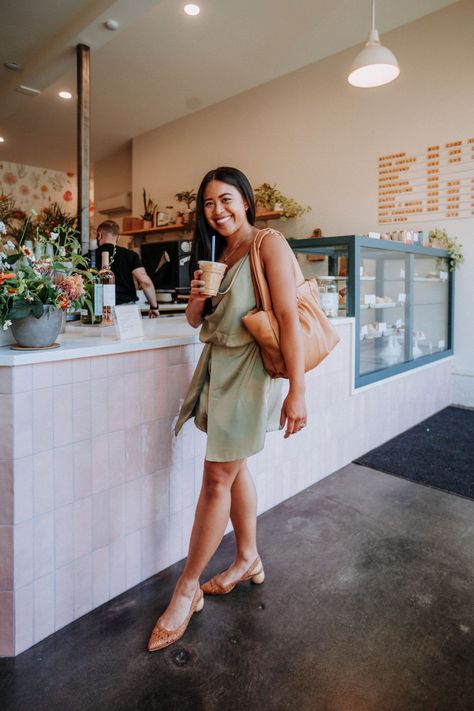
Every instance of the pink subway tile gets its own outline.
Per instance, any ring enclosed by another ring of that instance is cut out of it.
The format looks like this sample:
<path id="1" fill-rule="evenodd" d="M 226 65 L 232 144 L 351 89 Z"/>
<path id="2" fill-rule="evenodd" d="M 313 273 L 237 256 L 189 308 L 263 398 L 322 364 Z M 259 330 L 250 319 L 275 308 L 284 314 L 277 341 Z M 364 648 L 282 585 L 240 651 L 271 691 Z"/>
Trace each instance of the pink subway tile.
<path id="1" fill-rule="evenodd" d="M 141 527 L 141 500 L 140 496 L 141 486 L 141 479 L 136 479 L 126 483 L 125 488 L 125 530 L 126 534 L 131 534 Z"/>
<path id="2" fill-rule="evenodd" d="M 91 399 L 90 408 L 91 426 L 93 434 L 97 435 L 105 433 L 109 431 L 108 391 L 108 378 L 99 378 L 91 381 Z"/>
<path id="3" fill-rule="evenodd" d="M 55 631 L 72 622 L 74 618 L 74 563 L 72 562 L 67 565 L 63 566 L 56 570 L 55 579 Z"/>
<path id="4" fill-rule="evenodd" d="M 14 648 L 14 595 L 13 591 L 0 591 L 0 609 L 2 613 L 0 616 L 0 657 L 14 656 L 15 651 Z"/>
<path id="5" fill-rule="evenodd" d="M 14 597 L 15 631 L 15 654 L 17 655 L 32 646 L 34 642 L 34 626 L 33 622 L 34 614 L 33 602 L 34 598 L 33 584 L 31 583 L 15 590 Z"/>
<path id="6" fill-rule="evenodd" d="M 140 531 L 138 530 L 126 537 L 126 581 L 127 589 L 139 583 L 141 578 L 141 551 L 140 547 L 141 539 Z"/>
<path id="7" fill-rule="evenodd" d="M 72 395 L 72 384 L 65 384 L 54 387 L 53 400 L 54 426 L 54 446 L 56 447 L 71 443 L 73 440 L 73 418 Z"/>
<path id="8" fill-rule="evenodd" d="M 54 463 L 54 499 L 55 507 L 60 507 L 72 502 L 74 497 L 73 466 L 74 466 L 73 457 L 73 449 L 72 445 L 65 445 L 55 449 L 53 453 Z"/>
<path id="9" fill-rule="evenodd" d="M 52 388 L 44 388 L 33 391 L 33 452 L 39 452 L 52 449 L 53 445 L 53 392 Z"/>
<path id="10" fill-rule="evenodd" d="M 48 388 L 52 387 L 53 383 L 53 363 L 39 363 L 33 365 L 33 389 L 44 388 Z"/>
<path id="11" fill-rule="evenodd" d="M 157 549 L 156 530 L 154 522 L 142 528 L 140 532 L 141 570 L 140 579 L 144 580 L 157 573 L 156 564 Z"/>
<path id="12" fill-rule="evenodd" d="M 122 355 L 109 355 L 108 358 L 108 373 L 109 377 L 114 377 L 123 374 L 124 368 L 124 359 Z"/>
<path id="13" fill-rule="evenodd" d="M 14 496 L 13 498 L 14 487 L 13 460 L 0 460 L 0 525 L 13 524 L 14 520 Z"/>
<path id="14" fill-rule="evenodd" d="M 114 375 L 113 377 L 109 377 L 108 386 L 108 391 L 107 395 L 108 399 L 109 431 L 111 432 L 123 429 L 126 419 L 126 408 L 124 398 L 124 375 Z"/>
<path id="15" fill-rule="evenodd" d="M 72 361 L 72 378 L 74 383 L 76 383 L 90 380 L 91 376 L 91 358 L 79 358 Z"/>
<path id="16" fill-rule="evenodd" d="M 53 382 L 55 386 L 67 384 L 72 383 L 73 378 L 72 369 L 72 365 L 73 361 L 69 360 L 64 361 L 57 361 L 53 363 Z"/>
<path id="17" fill-rule="evenodd" d="M 114 597 L 120 594 L 127 588 L 126 575 L 125 541 L 122 539 L 112 542 L 110 546 L 110 598 Z"/>
<path id="18" fill-rule="evenodd" d="M 0 366 L 0 394 L 8 394 L 12 392 L 12 373 L 14 369 L 11 367 L 4 366 Z"/>
<path id="19" fill-rule="evenodd" d="M 140 380 L 140 374 L 137 372 L 133 372 L 124 374 L 124 403 L 126 403 L 126 410 L 124 418 L 124 422 L 126 426 L 132 426 L 140 424 L 141 418 L 141 403 Z"/>
<path id="20" fill-rule="evenodd" d="M 114 486 L 124 481 L 125 477 L 125 435 L 123 431 L 111 432 L 108 436 L 109 444 L 109 463 L 110 485 Z"/>
<path id="21" fill-rule="evenodd" d="M 92 608 L 92 557 L 90 553 L 76 560 L 74 566 L 74 618 L 76 619 L 90 611 Z"/>
<path id="22" fill-rule="evenodd" d="M 74 502 L 73 506 L 74 512 L 74 558 L 77 559 L 91 552 L 92 548 L 92 502 L 91 497 L 86 497 Z"/>
<path id="23" fill-rule="evenodd" d="M 92 493 L 92 463 L 90 446 L 88 442 L 80 442 L 73 445 L 74 479 L 74 498 L 76 499 L 88 496 Z"/>
<path id="24" fill-rule="evenodd" d="M 33 521 L 29 520 L 14 526 L 14 589 L 22 587 L 30 583 L 33 579 Z"/>
<path id="25" fill-rule="evenodd" d="M 152 370 L 145 370 L 140 373 L 140 379 L 141 409 L 141 418 L 142 422 L 149 422 L 155 420 L 157 416 L 157 392 L 155 380 L 155 372 Z"/>
<path id="26" fill-rule="evenodd" d="M 13 525 L 0 525 L 0 590 L 13 590 L 13 560 L 14 556 L 13 537 Z"/>
<path id="27" fill-rule="evenodd" d="M 55 562 L 56 568 L 63 566 L 70 562 L 74 559 L 74 512 L 72 503 L 55 510 L 54 514 L 55 518 Z"/>
<path id="28" fill-rule="evenodd" d="M 108 490 L 92 495 L 92 551 L 109 544 L 110 538 L 109 516 L 110 506 L 110 495 Z"/>
<path id="29" fill-rule="evenodd" d="M 110 541 L 114 541 L 123 538 L 125 530 L 125 484 L 121 484 L 114 487 L 109 490 L 109 527 Z"/>
<path id="30" fill-rule="evenodd" d="M 143 476 L 140 480 L 141 484 L 140 498 L 141 500 L 141 525 L 144 526 L 151 524 L 155 517 L 154 494 L 155 480 L 153 475 Z"/>
<path id="31" fill-rule="evenodd" d="M 73 383 L 73 438 L 76 442 L 89 438 L 91 434 L 91 394 L 89 381 L 82 381 Z"/>
<path id="32" fill-rule="evenodd" d="M 90 359 L 90 375 L 91 379 L 106 378 L 108 374 L 107 356 L 98 356 Z"/>
<path id="33" fill-rule="evenodd" d="M 127 480 L 133 479 L 141 476 L 143 472 L 142 449 L 141 427 L 139 425 L 129 428 L 125 432 L 125 475 Z"/>
<path id="34" fill-rule="evenodd" d="M 97 607 L 109 600 L 110 592 L 109 548 L 105 546 L 96 550 L 92 554 L 92 588 L 93 608 Z"/>
<path id="35" fill-rule="evenodd" d="M 123 355 L 123 373 L 139 373 L 141 366 L 141 352 L 131 352 Z"/>
<path id="36" fill-rule="evenodd" d="M 34 584 L 34 644 L 45 638 L 54 632 L 55 625 L 54 604 L 54 576 L 52 573 L 36 580 Z"/>
<path id="37" fill-rule="evenodd" d="M 15 524 L 31 519 L 33 515 L 33 458 L 29 456 L 15 461 L 14 476 L 14 520 Z"/>
<path id="38" fill-rule="evenodd" d="M 42 514 L 50 510 L 54 507 L 54 480 L 53 457 L 53 451 L 51 450 L 34 455 L 33 460 L 33 490 L 34 512 L 35 516 Z"/>
<path id="39" fill-rule="evenodd" d="M 108 488 L 109 484 L 109 448 L 108 435 L 105 433 L 93 438 L 91 447 L 92 455 L 92 488 L 93 494 Z"/>
<path id="40" fill-rule="evenodd" d="M 54 512 L 52 511 L 34 519 L 34 578 L 39 578 L 53 572 L 54 568 Z"/>
<path id="41" fill-rule="evenodd" d="M 17 393 L 28 391 L 30 391 L 32 387 L 32 365 L 26 365 L 24 366 L 15 366 L 12 370 L 12 392 Z"/>

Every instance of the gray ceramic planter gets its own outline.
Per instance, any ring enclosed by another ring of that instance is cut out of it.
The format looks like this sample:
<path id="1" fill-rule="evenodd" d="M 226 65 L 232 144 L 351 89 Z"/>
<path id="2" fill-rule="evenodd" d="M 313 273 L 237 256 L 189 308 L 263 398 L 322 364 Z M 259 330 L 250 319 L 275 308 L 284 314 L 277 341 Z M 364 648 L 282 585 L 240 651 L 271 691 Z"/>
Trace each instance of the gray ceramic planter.
<path id="1" fill-rule="evenodd" d="M 43 305 L 43 315 L 38 319 L 31 315 L 21 319 L 12 319 L 11 330 L 17 344 L 23 347 L 28 347 L 33 348 L 50 346 L 54 344 L 58 336 L 62 322 L 62 310 L 54 308 L 50 309 L 50 305 Z"/>

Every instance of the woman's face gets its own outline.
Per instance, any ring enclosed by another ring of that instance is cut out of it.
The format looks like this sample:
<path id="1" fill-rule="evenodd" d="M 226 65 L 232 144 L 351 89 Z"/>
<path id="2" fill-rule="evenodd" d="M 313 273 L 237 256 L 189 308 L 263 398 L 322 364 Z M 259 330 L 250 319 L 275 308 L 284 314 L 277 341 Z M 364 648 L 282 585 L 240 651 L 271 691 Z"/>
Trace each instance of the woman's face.
<path id="1" fill-rule="evenodd" d="M 249 204 L 244 200 L 240 192 L 236 187 L 220 181 L 212 180 L 205 189 L 203 198 L 204 214 L 209 225 L 223 236 L 228 237 L 233 235 L 244 225 L 248 224 L 246 213 Z"/>

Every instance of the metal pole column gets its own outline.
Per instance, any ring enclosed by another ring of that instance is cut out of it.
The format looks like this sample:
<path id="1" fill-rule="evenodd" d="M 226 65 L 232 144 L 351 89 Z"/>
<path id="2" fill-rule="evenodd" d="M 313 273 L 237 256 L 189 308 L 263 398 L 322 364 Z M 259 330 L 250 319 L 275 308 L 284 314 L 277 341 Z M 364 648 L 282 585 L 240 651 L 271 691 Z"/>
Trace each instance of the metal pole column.
<path id="1" fill-rule="evenodd" d="M 79 43 L 76 47 L 77 65 L 77 163 L 78 185 L 78 203 L 77 207 L 78 223 L 83 255 L 89 251 L 89 213 L 90 191 L 90 47 Z"/>

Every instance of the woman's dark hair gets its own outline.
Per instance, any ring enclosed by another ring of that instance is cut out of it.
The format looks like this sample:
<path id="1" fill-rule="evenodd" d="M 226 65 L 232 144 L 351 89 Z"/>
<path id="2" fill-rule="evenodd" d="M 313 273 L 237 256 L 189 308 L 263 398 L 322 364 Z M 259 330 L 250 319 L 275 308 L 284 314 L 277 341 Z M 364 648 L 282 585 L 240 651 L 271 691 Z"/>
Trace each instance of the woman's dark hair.
<path id="1" fill-rule="evenodd" d="M 248 179 L 240 170 L 232 167 L 218 167 L 205 175 L 200 185 L 196 200 L 196 221 L 192 246 L 190 264 L 190 276 L 192 280 L 194 271 L 198 268 L 197 261 L 202 260 L 211 260 L 211 240 L 212 234 L 216 234 L 216 251 L 215 258 L 218 259 L 226 244 L 225 239 L 217 232 L 209 226 L 204 214 L 204 193 L 207 186 L 213 179 L 233 186 L 238 189 L 243 199 L 248 205 L 246 212 L 248 222 L 253 225 L 255 221 L 255 200 L 252 188 Z"/>

